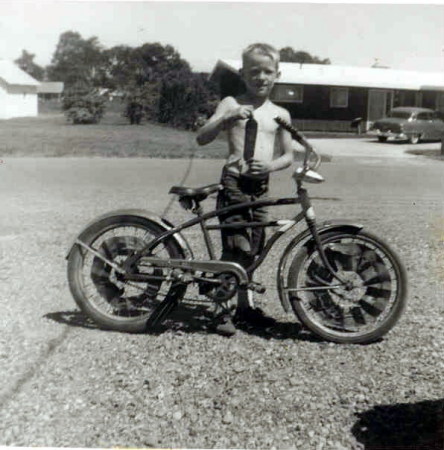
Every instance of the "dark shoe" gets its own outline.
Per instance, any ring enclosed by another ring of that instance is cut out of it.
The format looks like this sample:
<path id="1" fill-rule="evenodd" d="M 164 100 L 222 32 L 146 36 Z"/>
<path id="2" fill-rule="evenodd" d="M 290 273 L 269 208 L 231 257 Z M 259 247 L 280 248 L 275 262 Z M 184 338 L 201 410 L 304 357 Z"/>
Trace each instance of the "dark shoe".
<path id="1" fill-rule="evenodd" d="M 227 336 L 231 336 L 235 334 L 236 333 L 236 329 L 231 318 L 231 316 L 227 315 L 225 315 L 217 319 L 217 323 L 215 325 L 215 330 L 222 335 Z"/>
<path id="2" fill-rule="evenodd" d="M 252 325 L 265 328 L 273 327 L 277 323 L 274 319 L 265 315 L 263 311 L 259 308 L 245 308 L 236 312 L 234 319 L 236 323 L 245 323 L 249 325 Z"/>

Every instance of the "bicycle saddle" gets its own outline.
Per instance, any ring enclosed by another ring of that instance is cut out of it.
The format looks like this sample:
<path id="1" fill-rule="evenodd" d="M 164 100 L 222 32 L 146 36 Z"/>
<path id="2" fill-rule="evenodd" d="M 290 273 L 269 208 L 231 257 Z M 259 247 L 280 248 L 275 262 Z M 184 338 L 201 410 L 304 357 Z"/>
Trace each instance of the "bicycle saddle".
<path id="1" fill-rule="evenodd" d="M 193 188 L 181 186 L 171 186 L 169 193 L 172 194 L 176 194 L 180 197 L 188 197 L 196 200 L 197 201 L 201 201 L 205 199 L 210 195 L 223 189 L 223 186 L 220 184 L 213 184 L 197 188 Z"/>

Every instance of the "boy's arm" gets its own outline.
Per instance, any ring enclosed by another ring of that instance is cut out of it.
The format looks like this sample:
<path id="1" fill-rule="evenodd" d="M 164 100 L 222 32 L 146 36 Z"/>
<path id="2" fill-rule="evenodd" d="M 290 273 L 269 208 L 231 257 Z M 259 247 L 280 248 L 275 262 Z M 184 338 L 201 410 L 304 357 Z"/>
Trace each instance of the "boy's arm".
<path id="1" fill-rule="evenodd" d="M 286 129 L 285 131 L 281 126 L 278 130 L 278 134 L 279 144 L 281 151 L 281 156 L 277 158 L 271 162 L 271 171 L 275 171 L 284 169 L 290 166 L 294 160 L 294 149 L 293 140 L 290 133 Z M 291 118 L 290 113 L 285 109 L 281 110 L 280 115 L 286 122 L 291 123 Z"/>
<path id="2" fill-rule="evenodd" d="M 205 145 L 213 141 L 221 131 L 228 127 L 235 121 L 239 119 L 246 119 L 252 114 L 253 108 L 251 105 L 245 105 L 239 106 L 233 97 L 226 97 L 221 101 L 212 117 L 198 130 L 196 140 L 199 145 Z"/>

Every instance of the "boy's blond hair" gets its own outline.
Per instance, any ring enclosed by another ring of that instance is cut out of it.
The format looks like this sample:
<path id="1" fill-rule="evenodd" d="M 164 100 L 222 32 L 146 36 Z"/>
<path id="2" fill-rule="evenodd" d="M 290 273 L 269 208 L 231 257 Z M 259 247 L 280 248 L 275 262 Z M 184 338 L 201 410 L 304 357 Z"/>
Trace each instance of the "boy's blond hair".
<path id="1" fill-rule="evenodd" d="M 242 60 L 244 65 L 246 59 L 251 55 L 256 53 L 270 57 L 275 63 L 277 68 L 280 60 L 280 55 L 278 51 L 272 46 L 268 44 L 264 43 L 255 43 L 248 46 L 242 53 Z"/>

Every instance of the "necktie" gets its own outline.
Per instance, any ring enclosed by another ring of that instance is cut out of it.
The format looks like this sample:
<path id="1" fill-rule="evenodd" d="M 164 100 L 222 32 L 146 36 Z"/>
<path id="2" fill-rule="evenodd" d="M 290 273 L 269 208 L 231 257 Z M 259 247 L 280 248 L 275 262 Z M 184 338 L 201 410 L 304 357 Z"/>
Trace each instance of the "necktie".
<path id="1" fill-rule="evenodd" d="M 256 120 L 251 116 L 246 123 L 245 132 L 244 155 L 244 160 L 247 161 L 254 156 L 255 145 L 257 134 L 258 124 Z"/>

